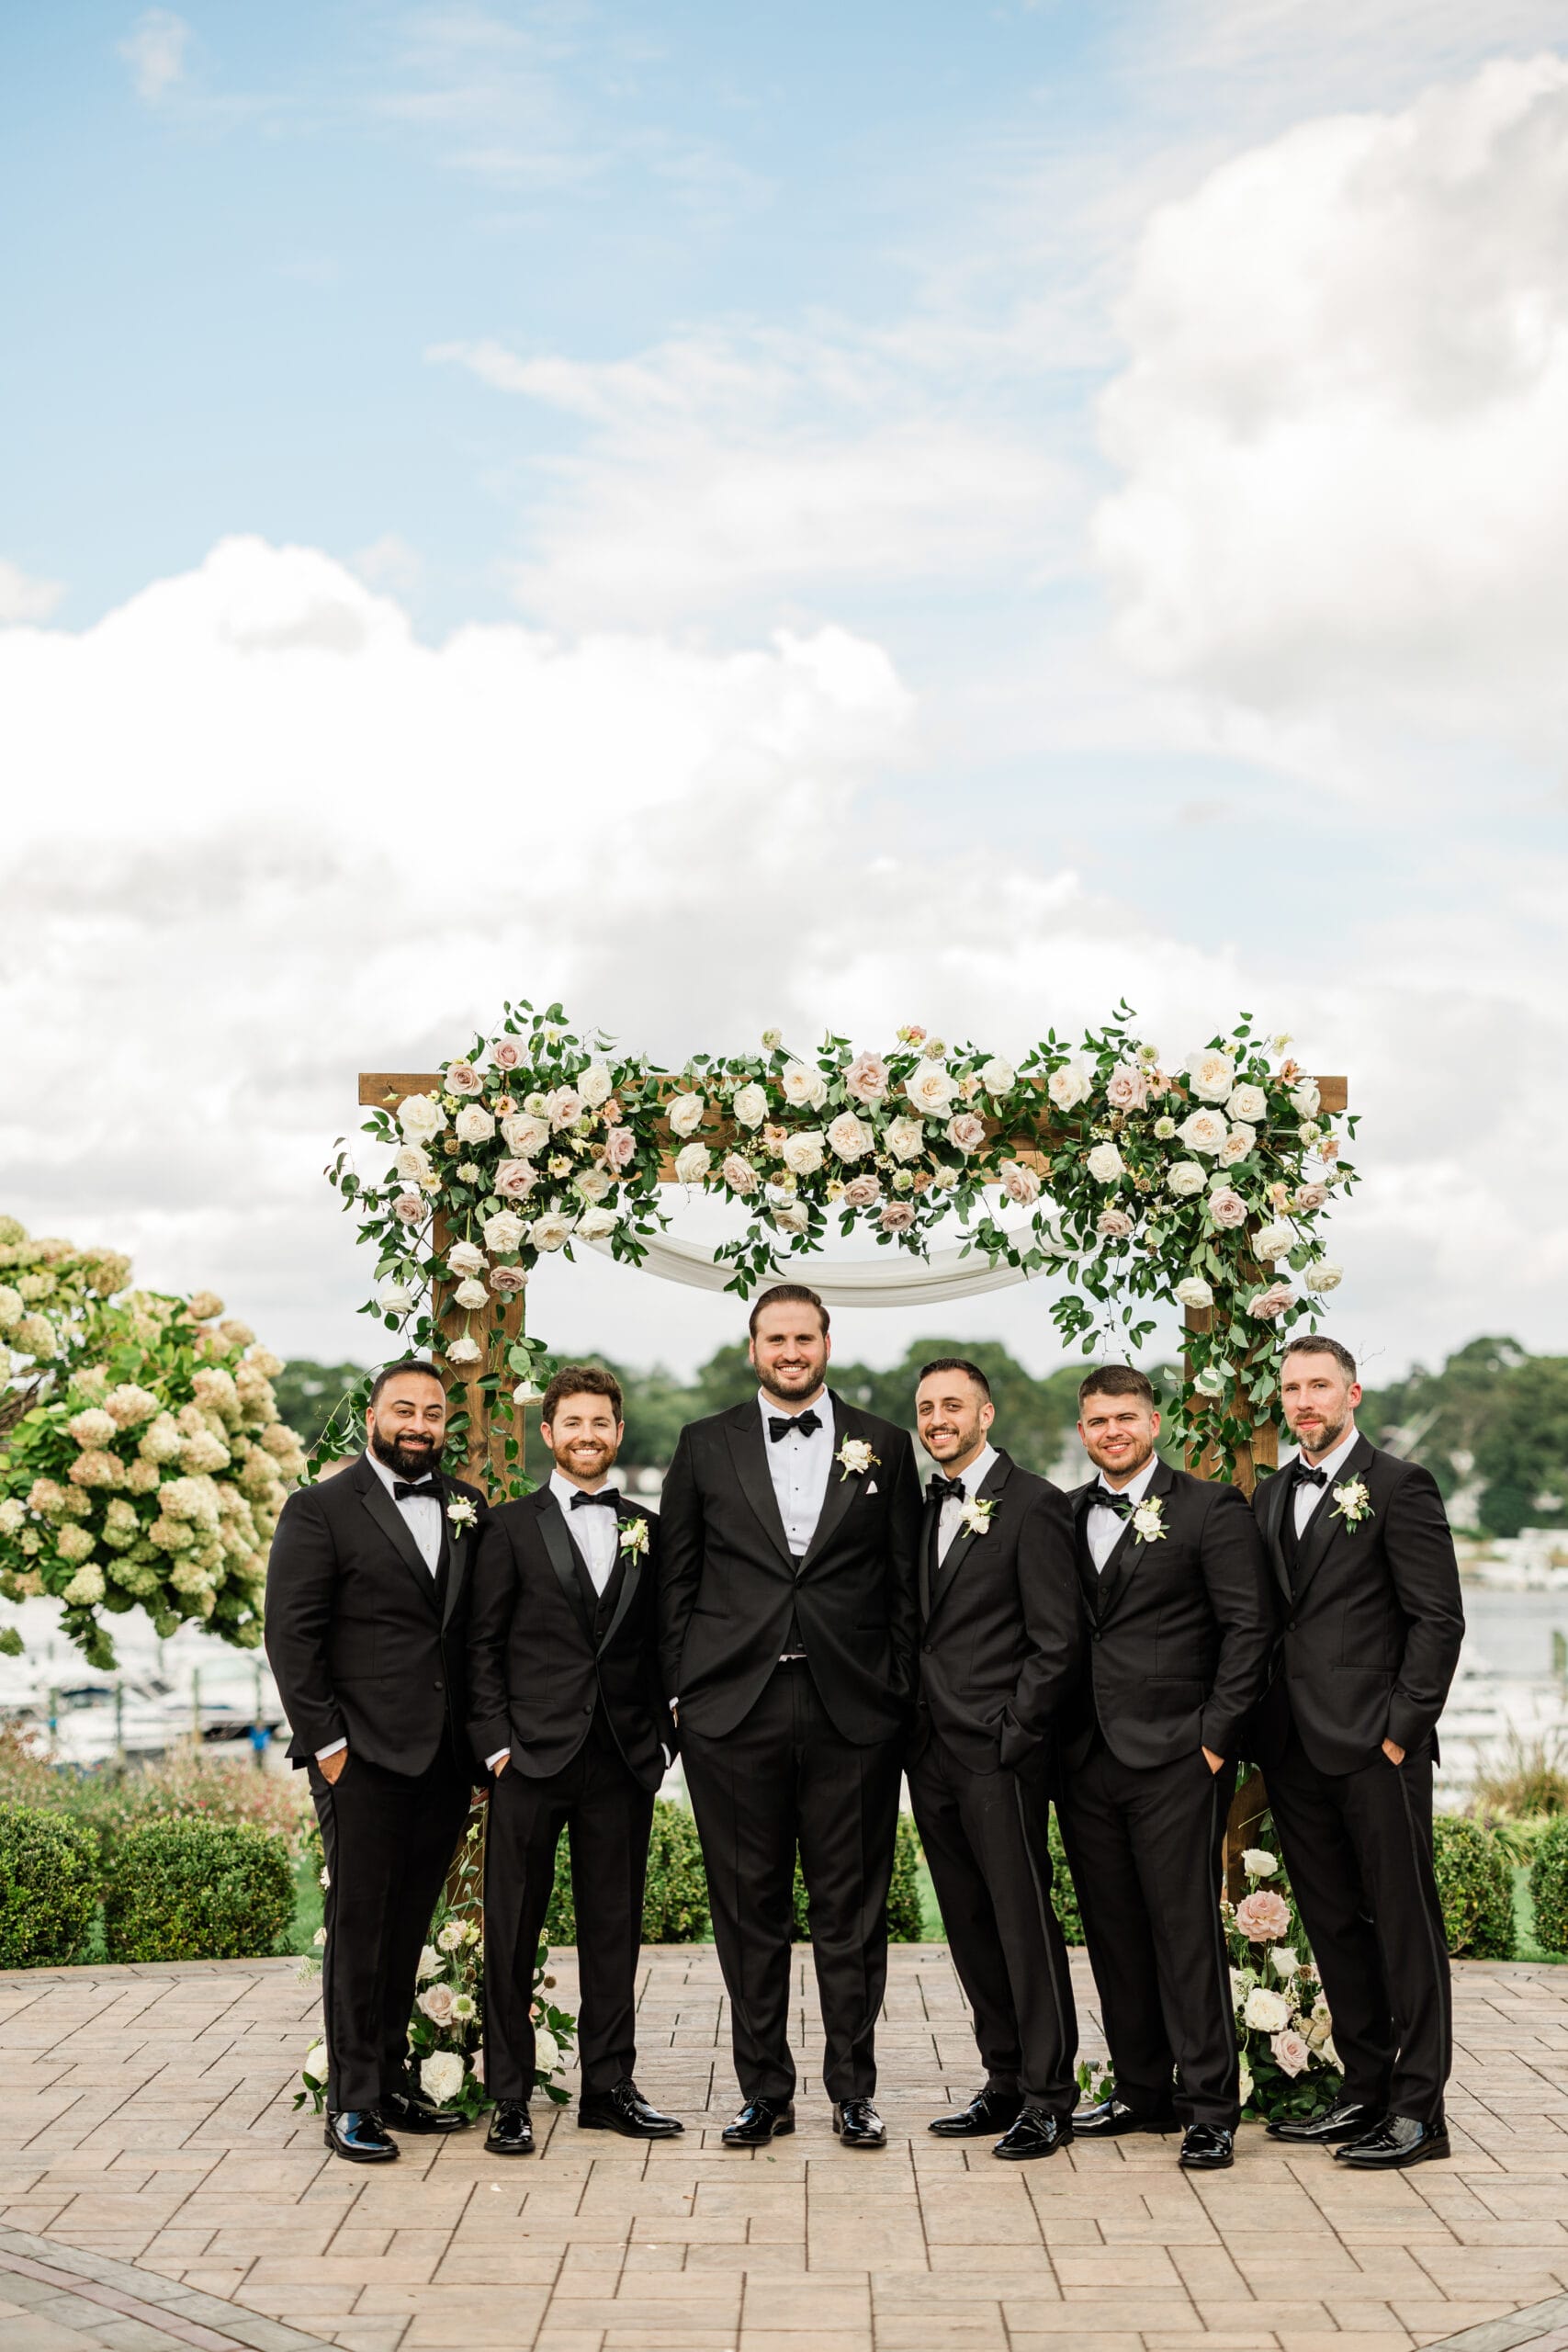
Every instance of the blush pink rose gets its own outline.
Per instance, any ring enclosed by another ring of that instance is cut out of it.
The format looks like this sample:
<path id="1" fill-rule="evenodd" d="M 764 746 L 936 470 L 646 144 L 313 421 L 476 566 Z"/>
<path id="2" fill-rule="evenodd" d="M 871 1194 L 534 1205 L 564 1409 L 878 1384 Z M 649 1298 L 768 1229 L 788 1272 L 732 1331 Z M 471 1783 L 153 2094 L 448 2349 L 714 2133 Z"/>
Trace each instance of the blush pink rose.
<path id="1" fill-rule="evenodd" d="M 1124 1238 L 1134 1231 L 1134 1221 L 1126 1213 L 1115 1208 L 1106 1208 L 1097 1218 L 1096 1230 L 1107 1238 Z"/>
<path id="2" fill-rule="evenodd" d="M 636 1155 L 636 1138 L 634 1131 L 625 1126 L 611 1126 L 606 1134 L 604 1150 L 605 1164 L 612 1169 L 621 1170 L 629 1166 Z"/>
<path id="3" fill-rule="evenodd" d="M 1297 1188 L 1294 1196 L 1294 1205 L 1301 1213 L 1311 1213 L 1322 1208 L 1328 1199 L 1328 1189 L 1322 1184 L 1313 1182 L 1303 1184 Z"/>
<path id="4" fill-rule="evenodd" d="M 1245 1897 L 1235 1909 L 1235 1926 L 1251 1942 L 1276 1942 L 1288 1932 L 1290 1925 L 1289 1905 L 1279 1894 L 1267 1888 L 1258 1888 Z"/>
<path id="5" fill-rule="evenodd" d="M 445 1081 L 445 1091 L 462 1096 L 475 1096 L 482 1091 L 483 1080 L 472 1062 L 457 1059 L 447 1066 Z"/>
<path id="6" fill-rule="evenodd" d="M 892 1234 L 909 1230 L 915 1223 L 915 1210 L 908 1204 L 896 1203 L 888 1204 L 882 1212 L 879 1222 L 882 1230 Z"/>
<path id="7" fill-rule="evenodd" d="M 1010 1199 L 1019 1205 L 1031 1205 L 1038 1199 L 1041 1189 L 1040 1181 L 1034 1170 L 1022 1163 L 1011 1161 L 1004 1163 L 1001 1172 L 1003 1188 Z"/>
<path id="8" fill-rule="evenodd" d="M 1309 2065 L 1311 2053 L 1308 2044 L 1302 2035 L 1292 2030 L 1284 2030 L 1270 2036 L 1270 2049 L 1273 2056 L 1282 2072 L 1292 2077 L 1299 2076 Z"/>
<path id="9" fill-rule="evenodd" d="M 853 1209 L 861 1209 L 874 1205 L 881 1198 L 881 1183 L 874 1175 L 863 1174 L 853 1179 L 845 1185 L 841 1197 L 844 1205 Z"/>
<path id="10" fill-rule="evenodd" d="M 544 1115 L 547 1117 L 553 1129 L 558 1130 L 573 1125 L 582 1114 L 584 1106 L 580 1093 L 572 1088 L 559 1088 L 551 1091 L 546 1098 Z"/>
<path id="11" fill-rule="evenodd" d="M 985 1123 L 976 1114 L 961 1112 L 947 1122 L 946 1136 L 954 1147 L 968 1156 L 982 1148 L 986 1139 Z"/>
<path id="12" fill-rule="evenodd" d="M 889 1072 L 886 1065 L 880 1057 L 873 1053 L 863 1053 L 849 1066 L 844 1076 L 845 1091 L 855 1100 L 864 1103 L 874 1102 L 886 1098 L 889 1084 Z"/>
<path id="13" fill-rule="evenodd" d="M 417 2005 L 436 2027 L 445 2028 L 451 2023 L 452 2004 L 455 1996 L 453 1987 L 445 1984 L 436 1984 L 428 1987 L 418 1996 Z"/>
<path id="14" fill-rule="evenodd" d="M 397 1218 L 406 1226 L 412 1227 L 422 1223 L 427 1212 L 424 1197 L 417 1193 L 407 1193 L 398 1195 L 393 1204 L 393 1212 Z"/>
<path id="15" fill-rule="evenodd" d="M 510 1038 L 501 1038 L 491 1045 L 491 1059 L 497 1068 L 508 1070 L 517 1068 L 522 1060 L 521 1049 L 516 1041 Z"/>
<path id="16" fill-rule="evenodd" d="M 499 1196 L 505 1199 L 525 1199 L 537 1181 L 537 1171 L 527 1160 L 509 1159 L 499 1164 L 493 1181 L 494 1190 Z"/>
<path id="17" fill-rule="evenodd" d="M 1111 1107 L 1124 1111 L 1140 1110 L 1145 1106 L 1148 1096 L 1148 1080 L 1142 1067 L 1134 1063 L 1117 1066 L 1106 1083 L 1106 1098 Z"/>
<path id="18" fill-rule="evenodd" d="M 756 1170 L 742 1155 L 732 1153 L 726 1156 L 721 1165 L 720 1173 L 725 1183 L 737 1194 L 747 1195 L 755 1190 L 759 1181 Z"/>
<path id="19" fill-rule="evenodd" d="M 1245 1202 L 1234 1190 L 1224 1188 L 1209 1195 L 1209 1208 L 1213 1223 L 1218 1227 L 1228 1228 L 1239 1227 L 1245 1224 L 1247 1213 Z"/>
<path id="20" fill-rule="evenodd" d="M 527 1284 L 527 1274 L 522 1267 L 496 1266 L 491 1268 L 489 1279 L 491 1292 L 498 1295 L 512 1295 L 522 1292 Z"/>
<path id="21" fill-rule="evenodd" d="M 1293 1303 L 1294 1294 L 1289 1283 L 1278 1283 L 1261 1293 L 1252 1302 L 1250 1312 L 1256 1317 L 1266 1319 L 1274 1319 Z"/>

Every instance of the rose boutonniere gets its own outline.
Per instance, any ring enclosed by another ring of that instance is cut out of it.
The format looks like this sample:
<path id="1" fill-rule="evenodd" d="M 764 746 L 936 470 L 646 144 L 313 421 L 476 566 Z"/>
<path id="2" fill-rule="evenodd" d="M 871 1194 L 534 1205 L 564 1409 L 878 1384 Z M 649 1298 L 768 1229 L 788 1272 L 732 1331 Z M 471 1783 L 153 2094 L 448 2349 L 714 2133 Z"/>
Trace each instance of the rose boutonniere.
<path id="1" fill-rule="evenodd" d="M 447 1503 L 446 1515 L 454 1531 L 460 1533 L 473 1527 L 477 1520 L 477 1504 L 470 1498 L 458 1497 Z"/>
<path id="2" fill-rule="evenodd" d="M 649 1525 L 646 1518 L 639 1514 L 627 1519 L 620 1527 L 618 1544 L 620 1552 L 633 1558 L 641 1557 L 649 1549 Z"/>
<path id="3" fill-rule="evenodd" d="M 1148 1544 L 1163 1540 L 1167 1535 L 1162 1501 L 1158 1497 L 1149 1496 L 1135 1508 L 1132 1515 L 1132 1524 L 1135 1534 L 1142 1543 Z"/>
<path id="4" fill-rule="evenodd" d="M 996 1505 L 994 1498 L 983 1498 L 976 1497 L 965 1500 L 961 1510 L 961 1524 L 964 1531 L 970 1535 L 976 1538 L 985 1534 L 988 1530 Z"/>
<path id="5" fill-rule="evenodd" d="M 868 1441 L 846 1439 L 833 1458 L 840 1464 L 840 1480 L 852 1475 L 864 1475 L 874 1467 L 880 1465 L 880 1458 L 876 1456 Z"/>
<path id="6" fill-rule="evenodd" d="M 1366 1486 L 1360 1478 L 1355 1478 L 1342 1483 L 1332 1489 L 1336 1508 L 1333 1515 L 1340 1517 L 1348 1528 L 1353 1529 L 1364 1520 L 1374 1515 Z"/>

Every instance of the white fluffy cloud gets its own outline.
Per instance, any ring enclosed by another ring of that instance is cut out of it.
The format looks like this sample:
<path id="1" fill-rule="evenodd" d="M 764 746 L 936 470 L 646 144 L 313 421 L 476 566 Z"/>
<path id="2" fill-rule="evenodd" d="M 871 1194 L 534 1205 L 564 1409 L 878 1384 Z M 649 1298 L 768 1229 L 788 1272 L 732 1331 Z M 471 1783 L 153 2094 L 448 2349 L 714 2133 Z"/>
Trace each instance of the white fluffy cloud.
<path id="1" fill-rule="evenodd" d="M 118 53 L 129 68 L 136 93 L 146 104 L 156 105 L 185 77 L 186 53 L 192 37 L 190 26 L 173 11 L 155 6 L 143 12 L 118 48 Z"/>
<path id="2" fill-rule="evenodd" d="M 1119 642 L 1140 669 L 1250 711 L 1487 737 L 1534 753 L 1562 738 L 1568 616 L 1568 300 L 1560 229 L 1568 198 L 1568 62 L 1494 62 L 1463 85 L 1430 91 L 1401 113 L 1320 118 L 1232 161 L 1150 221 L 1123 315 L 1132 359 L 1103 401 L 1104 440 L 1126 479 L 1098 515 L 1097 546 L 1120 600 Z"/>
<path id="3" fill-rule="evenodd" d="M 10 560 L 0 557 L 0 625 L 47 619 L 57 608 L 65 593 L 63 583 L 33 576 Z"/>

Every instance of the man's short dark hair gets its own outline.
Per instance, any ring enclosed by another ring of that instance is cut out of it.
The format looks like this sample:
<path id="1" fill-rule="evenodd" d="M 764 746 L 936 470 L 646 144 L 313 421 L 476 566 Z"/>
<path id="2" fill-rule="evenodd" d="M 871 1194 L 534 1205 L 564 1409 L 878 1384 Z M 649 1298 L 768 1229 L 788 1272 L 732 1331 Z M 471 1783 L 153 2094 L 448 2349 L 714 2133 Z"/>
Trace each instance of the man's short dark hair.
<path id="1" fill-rule="evenodd" d="M 819 1295 L 807 1285 L 795 1283 L 780 1283 L 761 1294 L 752 1306 L 749 1320 L 750 1336 L 754 1340 L 759 1317 L 764 1308 L 777 1305 L 810 1304 L 818 1312 L 823 1335 L 827 1335 L 829 1329 L 829 1315 Z"/>
<path id="2" fill-rule="evenodd" d="M 416 1374 L 431 1379 L 446 1392 L 446 1382 L 437 1366 L 428 1360 L 409 1357 L 385 1366 L 375 1375 L 370 1393 L 370 1405 L 374 1408 L 386 1385 L 399 1375 Z"/>
<path id="3" fill-rule="evenodd" d="M 615 1375 L 604 1367 L 589 1363 L 564 1366 L 550 1379 L 540 1406 L 541 1425 L 552 1424 L 557 1411 L 565 1398 L 581 1393 L 609 1399 L 617 1424 L 624 1420 L 624 1400 L 621 1386 Z"/>
<path id="4" fill-rule="evenodd" d="M 991 1396 L 991 1389 L 987 1376 L 978 1365 L 968 1360 L 951 1356 L 933 1360 L 921 1367 L 918 1376 L 917 1387 L 928 1377 L 943 1372 L 954 1372 L 965 1375 L 989 1402 Z"/>
<path id="5" fill-rule="evenodd" d="M 1124 1364 L 1108 1364 L 1092 1369 L 1080 1383 L 1077 1393 L 1080 1408 L 1090 1396 L 1138 1396 L 1153 1409 L 1157 1409 L 1157 1395 L 1149 1377 L 1138 1368 Z"/>
<path id="6" fill-rule="evenodd" d="M 1339 1364 L 1348 1383 L 1354 1384 L 1358 1376 L 1356 1361 L 1351 1351 L 1337 1340 L 1322 1332 L 1307 1332 L 1287 1341 L 1281 1365 L 1292 1356 L 1312 1353 L 1328 1354 Z"/>

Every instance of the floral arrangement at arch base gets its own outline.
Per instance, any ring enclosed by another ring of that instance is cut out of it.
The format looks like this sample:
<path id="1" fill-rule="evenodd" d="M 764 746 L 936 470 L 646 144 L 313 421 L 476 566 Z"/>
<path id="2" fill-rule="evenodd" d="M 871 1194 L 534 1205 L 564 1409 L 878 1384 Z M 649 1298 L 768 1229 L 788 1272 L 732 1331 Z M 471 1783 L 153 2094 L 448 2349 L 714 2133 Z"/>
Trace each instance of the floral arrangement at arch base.
<path id="1" fill-rule="evenodd" d="M 432 1350 L 494 1402 L 534 1402 L 548 1363 L 542 1340 L 502 1329 L 540 1257 L 592 1240 L 635 1264 L 661 1224 L 660 1164 L 670 1156 L 678 1182 L 742 1207 L 747 1230 L 721 1250 L 740 1296 L 772 1277 L 774 1260 L 814 1251 L 831 1223 L 921 1256 L 950 1216 L 982 1258 L 1058 1276 L 1050 1311 L 1065 1342 L 1094 1351 L 1118 1324 L 1131 1353 L 1156 1329 L 1151 1306 L 1204 1309 L 1209 1329 L 1190 1333 L 1184 1404 L 1190 1437 L 1229 1467 L 1276 1396 L 1283 1340 L 1342 1278 L 1322 1246 L 1325 1211 L 1355 1180 L 1342 1147 L 1356 1124 L 1324 1112 L 1316 1084 L 1288 1054 L 1289 1038 L 1255 1036 L 1251 1017 L 1171 1060 L 1136 1033 L 1129 1007 L 1073 1046 L 1052 1032 L 1016 1059 L 906 1025 L 885 1051 L 829 1035 L 815 1052 L 795 1051 L 772 1029 L 751 1055 L 695 1057 L 666 1077 L 601 1033 L 579 1036 L 558 1004 L 544 1012 L 508 1003 L 498 1029 L 442 1065 L 440 1088 L 374 1109 L 364 1128 L 385 1156 L 385 1173 L 362 1177 L 342 1142 L 328 1172 L 377 1255 L 376 1295 L 365 1305 L 407 1349 Z M 344 1410 L 317 1459 L 358 1443 L 355 1415 Z"/>
<path id="2" fill-rule="evenodd" d="M 1342 2075 L 1333 2039 L 1331 2014 L 1279 1860 L 1267 1849 L 1254 1848 L 1242 1853 L 1242 1869 L 1249 1883 L 1247 1894 L 1236 1904 L 1222 1901 L 1241 2067 L 1241 2100 L 1244 2112 L 1264 2120 L 1309 2116 L 1332 2103 L 1342 2086 Z"/>
<path id="3" fill-rule="evenodd" d="M 162 1637 L 191 1620 L 239 1647 L 259 1646 L 267 1551 L 288 1487 L 306 1468 L 299 1437 L 279 1420 L 272 1382 L 283 1366 L 209 1291 L 184 1299 L 130 1288 L 130 1261 L 118 1253 L 80 1249 L 65 1239 L 30 1237 L 17 1219 L 0 1216 L 0 1595 L 15 1601 L 47 1594 L 62 1601 L 62 1628 L 96 1668 L 113 1668 L 116 1653 L 104 1618 L 143 1608 Z M 15 1654 L 20 1638 L 9 1628 L 0 1646 Z"/>

